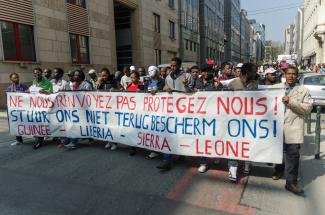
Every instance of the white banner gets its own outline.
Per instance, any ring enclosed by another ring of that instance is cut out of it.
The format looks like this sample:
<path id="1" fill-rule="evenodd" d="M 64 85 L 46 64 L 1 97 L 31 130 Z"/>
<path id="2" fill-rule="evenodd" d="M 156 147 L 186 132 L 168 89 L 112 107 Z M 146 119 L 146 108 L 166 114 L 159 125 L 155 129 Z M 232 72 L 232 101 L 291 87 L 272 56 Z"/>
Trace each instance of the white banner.
<path id="1" fill-rule="evenodd" d="M 7 93 L 7 99 L 10 133 L 19 136 L 45 136 L 79 138 L 91 138 L 144 148 L 150 150 L 172 154 L 191 156 L 216 157 L 259 162 L 282 163 L 284 106 L 281 101 L 285 93 L 284 90 L 270 90 L 268 91 L 200 92 L 193 94 L 172 93 L 174 94 L 162 93 L 155 95 L 139 93 L 103 92 L 62 92 L 50 95 L 19 93 Z"/>

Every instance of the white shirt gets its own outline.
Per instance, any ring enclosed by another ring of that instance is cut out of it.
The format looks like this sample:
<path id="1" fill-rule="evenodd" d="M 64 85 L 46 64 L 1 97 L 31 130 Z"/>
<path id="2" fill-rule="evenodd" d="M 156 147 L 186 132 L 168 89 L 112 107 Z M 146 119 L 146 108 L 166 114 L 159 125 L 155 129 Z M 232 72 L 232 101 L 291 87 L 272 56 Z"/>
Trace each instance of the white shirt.
<path id="1" fill-rule="evenodd" d="M 121 83 L 120 83 L 122 87 L 126 90 L 127 90 L 128 84 L 131 80 L 131 78 L 126 76 L 125 74 L 121 79 Z"/>
<path id="2" fill-rule="evenodd" d="M 52 79 L 51 82 L 53 85 L 53 93 L 58 93 L 56 92 L 70 90 L 70 87 L 68 82 L 62 79 L 61 79 L 57 81 L 54 79 Z"/>

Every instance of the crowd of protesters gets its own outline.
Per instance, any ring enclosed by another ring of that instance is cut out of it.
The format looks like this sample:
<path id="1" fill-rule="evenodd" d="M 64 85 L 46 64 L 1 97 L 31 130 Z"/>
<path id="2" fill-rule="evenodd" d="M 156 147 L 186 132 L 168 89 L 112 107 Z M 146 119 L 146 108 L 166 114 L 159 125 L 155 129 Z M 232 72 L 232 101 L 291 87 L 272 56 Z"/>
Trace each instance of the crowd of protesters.
<path id="1" fill-rule="evenodd" d="M 34 80 L 30 88 L 20 83 L 18 74 L 13 73 L 9 76 L 12 83 L 8 88 L 9 92 L 35 92 L 49 94 L 61 91 L 74 91 L 78 90 L 89 91 L 93 90 L 114 92 L 125 91 L 146 92 L 154 94 L 161 92 L 167 92 L 171 93 L 174 91 L 187 93 L 189 92 L 194 93 L 200 91 L 243 90 L 256 90 L 263 87 L 286 88 L 286 95 L 281 99 L 285 105 L 284 134 L 284 161 L 282 165 L 276 165 L 272 179 L 279 180 L 285 173 L 286 177 L 286 183 L 285 188 L 295 194 L 302 195 L 303 191 L 297 184 L 299 161 L 299 149 L 304 140 L 303 136 L 304 134 L 304 115 L 310 112 L 312 108 L 309 91 L 303 86 L 297 85 L 298 72 L 298 68 L 286 64 L 258 67 L 251 63 L 239 64 L 234 66 L 228 62 L 222 63 L 220 66 L 214 65 L 193 66 L 192 68 L 182 68 L 182 60 L 176 57 L 171 60 L 170 66 L 159 68 L 155 66 L 150 66 L 147 73 L 146 68 L 124 67 L 122 72 L 118 71 L 113 74 L 109 69 L 104 68 L 99 71 L 92 69 L 87 72 L 89 77 L 87 80 L 84 72 L 79 69 L 74 70 L 67 73 L 67 80 L 64 80 L 64 71 L 60 68 L 48 69 L 34 68 Z M 229 172 L 229 181 L 238 182 L 237 176 L 239 161 L 233 160 L 228 160 Z M 171 169 L 173 165 L 171 154 L 162 154 L 162 162 L 156 167 L 162 170 L 166 171 Z M 78 139 L 72 138 L 54 138 L 59 141 L 60 145 L 69 149 L 73 149 L 78 147 Z M 198 170 L 201 174 L 209 170 L 209 158 L 201 158 Z M 44 145 L 44 137 L 36 137 L 36 141 L 32 148 L 38 149 Z M 113 151 L 118 149 L 118 143 L 108 142 L 104 147 Z M 159 157 L 159 153 L 152 151 L 145 158 L 152 159 Z M 251 162 L 244 162 L 244 173 L 249 174 Z M 129 147 L 129 155 L 134 156 L 138 150 L 134 147 Z M 16 142 L 12 145 L 18 145 L 23 143 L 22 137 L 16 137 Z M 89 142 L 95 142 L 91 138 Z M 219 159 L 215 159 L 217 163 Z"/>

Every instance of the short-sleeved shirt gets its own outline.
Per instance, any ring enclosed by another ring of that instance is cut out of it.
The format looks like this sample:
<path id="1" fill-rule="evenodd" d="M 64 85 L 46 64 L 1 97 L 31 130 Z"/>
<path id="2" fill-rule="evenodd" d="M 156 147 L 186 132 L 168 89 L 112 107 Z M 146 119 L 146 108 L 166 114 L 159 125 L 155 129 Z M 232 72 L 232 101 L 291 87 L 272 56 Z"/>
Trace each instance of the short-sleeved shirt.
<path id="1" fill-rule="evenodd" d="M 7 89 L 7 92 L 26 92 L 24 91 L 28 90 L 28 87 L 27 86 L 23 84 L 18 84 L 15 88 L 14 84 L 10 84 Z"/>

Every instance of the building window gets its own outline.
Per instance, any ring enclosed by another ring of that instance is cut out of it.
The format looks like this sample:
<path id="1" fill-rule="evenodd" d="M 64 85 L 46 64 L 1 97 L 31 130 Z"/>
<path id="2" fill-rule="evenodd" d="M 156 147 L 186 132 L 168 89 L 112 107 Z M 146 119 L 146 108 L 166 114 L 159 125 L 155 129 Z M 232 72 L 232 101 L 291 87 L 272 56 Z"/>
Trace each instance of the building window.
<path id="1" fill-rule="evenodd" d="M 193 49 L 192 46 L 193 48 L 193 42 L 190 42 L 190 51 L 194 50 Z"/>
<path id="2" fill-rule="evenodd" d="M 185 46 L 187 51 L 189 48 L 189 44 L 188 46 L 189 41 L 187 40 L 185 40 Z"/>
<path id="3" fill-rule="evenodd" d="M 158 65 L 162 64 L 161 63 L 161 50 L 157 49 L 155 49 L 154 52 L 155 59 L 153 60 L 155 60 L 155 64 Z"/>
<path id="4" fill-rule="evenodd" d="M 194 52 L 196 52 L 197 47 L 197 43 L 194 43 Z"/>
<path id="5" fill-rule="evenodd" d="M 175 23 L 171 21 L 169 21 L 169 35 L 171 39 L 175 39 Z"/>
<path id="6" fill-rule="evenodd" d="M 154 13 L 153 16 L 154 14 L 154 30 L 155 32 L 160 33 L 160 15 Z"/>
<path id="7" fill-rule="evenodd" d="M 175 4 L 174 0 L 168 0 L 168 5 L 171 9 L 175 9 Z"/>
<path id="8" fill-rule="evenodd" d="M 81 7 L 86 8 L 86 0 L 67 0 L 68 3 L 80 6 Z"/>
<path id="9" fill-rule="evenodd" d="M 89 56 L 89 39 L 88 37 L 74 34 L 70 34 L 70 41 L 71 51 L 72 63 L 81 64 L 88 64 L 90 63 Z"/>
<path id="10" fill-rule="evenodd" d="M 33 26 L 21 24 L 10 22 L 5 22 L 1 22 L 1 29 L 3 45 L 4 55 L 4 60 L 15 61 L 36 61 L 35 54 L 34 37 L 33 30 Z"/>

